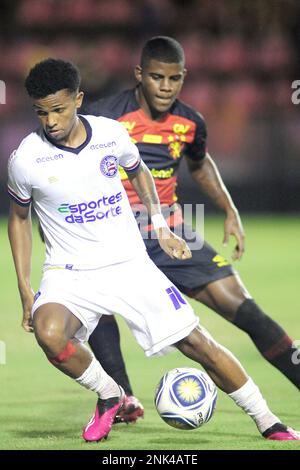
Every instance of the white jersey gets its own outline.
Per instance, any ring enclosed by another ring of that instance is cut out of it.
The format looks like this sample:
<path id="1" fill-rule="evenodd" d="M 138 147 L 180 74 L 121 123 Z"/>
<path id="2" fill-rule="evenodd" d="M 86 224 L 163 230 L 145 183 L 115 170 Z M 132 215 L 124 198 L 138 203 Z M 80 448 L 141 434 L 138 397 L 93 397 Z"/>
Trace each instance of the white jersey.
<path id="1" fill-rule="evenodd" d="M 118 164 L 128 172 L 136 170 L 141 162 L 137 147 L 132 143 L 126 130 L 119 122 L 102 117 L 80 116 L 87 133 L 86 141 L 77 148 L 71 148 L 51 143 L 41 129 L 28 135 L 13 154 L 8 164 L 8 190 L 11 197 L 22 206 L 27 206 L 32 203 L 40 221 L 45 236 L 46 252 L 45 266 L 60 266 L 69 269 L 91 269 L 122 262 L 131 259 L 146 250 L 127 197 L 119 176 Z"/>

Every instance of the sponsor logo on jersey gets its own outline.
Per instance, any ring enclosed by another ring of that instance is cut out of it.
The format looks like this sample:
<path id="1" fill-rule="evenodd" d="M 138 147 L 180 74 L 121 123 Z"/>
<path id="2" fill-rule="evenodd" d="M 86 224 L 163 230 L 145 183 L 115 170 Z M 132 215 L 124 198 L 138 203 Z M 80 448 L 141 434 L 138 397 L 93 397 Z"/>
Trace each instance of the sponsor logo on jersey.
<path id="1" fill-rule="evenodd" d="M 181 123 L 175 123 L 173 127 L 173 130 L 175 134 L 186 134 L 189 130 L 191 126 L 189 125 L 185 125 Z"/>
<path id="2" fill-rule="evenodd" d="M 162 169 L 151 168 L 150 170 L 153 177 L 159 179 L 168 179 L 172 177 L 174 173 L 174 168 Z M 126 172 L 123 168 L 124 167 L 119 166 L 119 174 L 122 181 L 128 180 L 128 176 Z"/>
<path id="3" fill-rule="evenodd" d="M 110 141 L 112 142 L 101 143 L 93 144 L 90 146 L 90 150 L 97 150 L 105 148 L 109 148 L 117 145 L 115 141 Z"/>
<path id="4" fill-rule="evenodd" d="M 152 175 L 154 178 L 163 179 L 167 179 L 172 177 L 174 172 L 174 168 L 164 169 L 157 169 L 153 168 L 150 170 Z"/>
<path id="5" fill-rule="evenodd" d="M 144 134 L 142 140 L 144 143 L 161 144 L 163 140 L 163 139 L 162 135 L 152 134 Z"/>
<path id="6" fill-rule="evenodd" d="M 121 123 L 126 129 L 129 133 L 130 134 L 134 130 L 136 123 L 134 120 L 133 122 L 127 121 L 120 121 Z"/>
<path id="7" fill-rule="evenodd" d="M 57 209 L 59 213 L 66 215 L 64 220 L 68 223 L 84 223 L 93 222 L 106 219 L 120 215 L 122 212 L 122 207 L 118 204 L 122 199 L 122 193 L 119 192 L 110 196 L 104 196 L 97 200 L 88 201 L 73 204 L 63 203 Z"/>
<path id="8" fill-rule="evenodd" d="M 45 163 L 51 161 L 58 160 L 64 158 L 64 155 L 60 153 L 61 154 L 51 155 L 53 156 L 41 157 L 37 158 L 36 161 L 38 163 Z"/>
<path id="9" fill-rule="evenodd" d="M 53 184 L 58 182 L 59 180 L 60 179 L 56 176 L 51 176 L 47 178 L 49 179 L 48 180 L 50 184 Z"/>
<path id="10" fill-rule="evenodd" d="M 103 175 L 110 178 L 115 177 L 118 171 L 118 162 L 117 158 L 113 155 L 107 155 L 101 160 L 100 165 L 100 170 Z"/>
<path id="11" fill-rule="evenodd" d="M 172 286 L 168 288 L 167 287 L 166 291 L 174 306 L 176 310 L 180 309 L 182 305 L 188 304 L 187 303 L 179 291 L 175 286 Z"/>

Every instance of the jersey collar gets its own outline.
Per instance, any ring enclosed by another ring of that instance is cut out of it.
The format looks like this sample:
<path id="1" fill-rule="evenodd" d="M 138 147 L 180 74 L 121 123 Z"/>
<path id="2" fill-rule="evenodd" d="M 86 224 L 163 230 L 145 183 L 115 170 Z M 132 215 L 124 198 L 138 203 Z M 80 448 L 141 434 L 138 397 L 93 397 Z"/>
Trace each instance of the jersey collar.
<path id="1" fill-rule="evenodd" d="M 55 142 L 43 131 L 44 135 L 49 142 L 56 147 L 64 151 L 70 152 L 72 153 L 79 154 L 89 143 L 91 139 L 92 135 L 92 130 L 90 124 L 86 118 L 81 115 L 77 115 L 83 124 L 85 128 L 86 132 L 86 138 L 84 142 L 79 146 L 75 148 L 70 147 L 62 145 L 60 145 Z"/>

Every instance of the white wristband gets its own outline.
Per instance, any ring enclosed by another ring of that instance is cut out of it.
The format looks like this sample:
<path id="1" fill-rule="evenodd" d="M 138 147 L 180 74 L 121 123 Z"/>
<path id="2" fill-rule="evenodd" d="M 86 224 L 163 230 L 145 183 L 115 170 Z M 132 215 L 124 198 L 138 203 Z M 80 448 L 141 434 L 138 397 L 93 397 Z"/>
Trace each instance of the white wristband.
<path id="1" fill-rule="evenodd" d="M 162 214 L 156 214 L 152 216 L 151 219 L 153 226 L 154 230 L 156 230 L 160 228 L 168 227 L 168 225 L 165 219 Z"/>

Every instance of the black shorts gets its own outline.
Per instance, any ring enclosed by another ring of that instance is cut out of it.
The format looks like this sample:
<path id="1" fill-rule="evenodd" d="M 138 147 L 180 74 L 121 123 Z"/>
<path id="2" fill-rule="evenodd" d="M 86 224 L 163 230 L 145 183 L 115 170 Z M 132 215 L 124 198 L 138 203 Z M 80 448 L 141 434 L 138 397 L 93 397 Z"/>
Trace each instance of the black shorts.
<path id="1" fill-rule="evenodd" d="M 209 283 L 235 274 L 235 271 L 228 261 L 217 253 L 208 243 L 204 242 L 202 248 L 196 250 L 192 249 L 192 258 L 187 260 L 179 260 L 170 258 L 161 248 L 156 239 L 144 239 L 148 254 L 153 261 L 157 266 L 172 282 L 176 286 L 184 293 L 188 295 L 191 289 L 195 289 L 203 287 Z M 189 225 L 184 224 L 181 237 L 186 240 L 188 244 L 192 237 L 190 234 L 194 233 Z M 202 246 L 202 240 L 197 235 L 199 246 Z"/>

